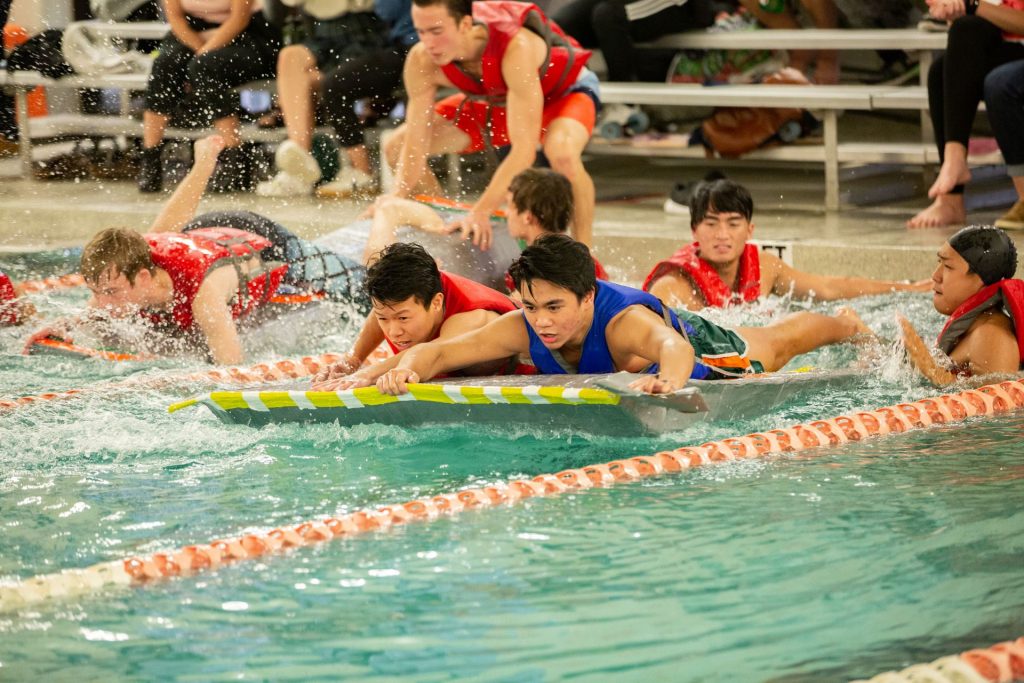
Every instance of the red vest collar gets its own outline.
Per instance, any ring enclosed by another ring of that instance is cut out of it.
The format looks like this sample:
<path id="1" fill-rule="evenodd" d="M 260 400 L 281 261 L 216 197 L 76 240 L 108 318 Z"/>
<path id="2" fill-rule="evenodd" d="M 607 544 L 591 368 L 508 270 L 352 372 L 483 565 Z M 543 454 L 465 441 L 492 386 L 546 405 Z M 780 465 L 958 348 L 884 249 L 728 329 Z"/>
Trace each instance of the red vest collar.
<path id="1" fill-rule="evenodd" d="M 724 307 L 738 302 L 752 302 L 760 297 L 760 275 L 759 250 L 755 244 L 746 244 L 740 259 L 738 289 L 734 292 L 721 278 L 716 270 L 706 261 L 699 256 L 699 243 L 695 242 L 681 248 L 668 259 L 658 263 L 648 275 L 643 284 L 643 290 L 649 290 L 654 281 L 676 269 L 682 269 L 698 288 L 709 306 Z"/>

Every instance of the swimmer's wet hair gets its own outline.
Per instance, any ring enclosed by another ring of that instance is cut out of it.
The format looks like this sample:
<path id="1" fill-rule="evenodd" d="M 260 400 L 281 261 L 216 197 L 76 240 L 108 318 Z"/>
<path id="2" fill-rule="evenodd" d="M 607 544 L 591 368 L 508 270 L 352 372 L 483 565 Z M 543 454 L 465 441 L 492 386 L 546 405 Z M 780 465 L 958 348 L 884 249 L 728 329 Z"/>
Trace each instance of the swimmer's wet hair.
<path id="1" fill-rule="evenodd" d="M 948 244 L 963 257 L 969 266 L 969 272 L 977 274 L 986 286 L 1014 276 L 1017 266 L 1017 253 L 1015 244 L 1005 231 L 997 227 L 989 225 L 972 225 L 962 229 L 949 238 Z"/>
<path id="2" fill-rule="evenodd" d="M 134 285 L 135 276 L 142 270 L 155 271 L 149 244 L 139 232 L 125 228 L 108 228 L 96 234 L 84 247 L 81 259 L 80 271 L 86 283 L 97 284 L 100 277 L 113 267 L 117 273 L 125 275 L 130 283 Z"/>
<path id="3" fill-rule="evenodd" d="M 568 231 L 574 209 L 572 189 L 570 182 L 565 176 L 550 169 L 530 168 L 521 172 L 514 177 L 509 187 L 512 197 L 512 202 L 518 212 L 530 212 L 544 231 L 552 233 L 564 233 Z"/>
<path id="4" fill-rule="evenodd" d="M 437 294 L 442 292 L 442 283 L 440 273 L 435 260 L 421 245 L 414 243 L 394 243 L 381 250 L 367 270 L 364 286 L 367 293 L 374 302 L 386 305 L 398 303 L 412 297 L 426 309 Z"/>
<path id="5" fill-rule="evenodd" d="M 472 15 L 472 0 L 412 0 L 415 6 L 423 8 L 439 5 L 445 6 L 449 14 L 458 22 L 464 17 Z"/>
<path id="6" fill-rule="evenodd" d="M 737 213 L 743 216 L 748 222 L 752 219 L 753 211 L 753 202 L 749 191 L 743 186 L 729 179 L 700 182 L 692 193 L 689 207 L 691 219 L 691 227 L 695 227 L 702 222 L 708 213 L 712 211 L 716 213 Z"/>
<path id="7" fill-rule="evenodd" d="M 509 272 L 516 290 L 522 293 L 526 291 L 532 294 L 532 283 L 536 280 L 544 280 L 556 286 L 567 289 L 575 294 L 578 300 L 596 288 L 596 280 L 594 262 L 587 246 L 564 234 L 552 234 L 541 237 L 523 251 L 519 257 L 510 265 Z"/>

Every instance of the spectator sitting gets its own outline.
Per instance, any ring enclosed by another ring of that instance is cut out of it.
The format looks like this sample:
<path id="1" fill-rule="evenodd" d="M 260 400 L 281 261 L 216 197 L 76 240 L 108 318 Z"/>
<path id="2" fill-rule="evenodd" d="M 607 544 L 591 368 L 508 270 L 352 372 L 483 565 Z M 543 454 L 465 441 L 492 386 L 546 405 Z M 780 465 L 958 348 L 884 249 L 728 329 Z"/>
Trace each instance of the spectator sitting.
<path id="1" fill-rule="evenodd" d="M 989 73 L 985 80 L 984 89 L 987 112 L 1007 166 L 1007 172 L 1011 177 L 1016 190 L 1018 199 L 1011 209 L 995 222 L 996 227 L 1005 229 L 1024 230 L 1024 137 L 1020 134 L 1024 129 L 1024 58 L 998 67 Z"/>
<path id="2" fill-rule="evenodd" d="M 903 28 L 910 24 L 915 5 L 909 0 L 800 0 L 800 4 L 809 17 L 814 27 L 821 29 L 836 29 L 840 24 L 841 19 L 845 25 L 867 28 Z M 819 84 L 835 84 L 839 82 L 840 70 L 837 51 L 790 50 L 790 65 L 810 76 L 809 65 L 815 61 L 813 80 Z M 796 4 L 783 0 L 741 0 L 743 6 L 755 16 L 760 23 L 769 28 L 780 29 L 794 29 L 802 27 L 789 6 Z M 881 55 L 887 62 L 894 61 L 889 51 L 881 51 Z"/>
<path id="3" fill-rule="evenodd" d="M 942 164 L 938 176 L 927 194 L 934 202 L 905 223 L 910 228 L 936 227 L 962 223 L 967 219 L 962 190 L 971 177 L 967 161 L 967 147 L 975 114 L 983 95 L 986 78 L 996 67 L 1024 58 L 1024 3 L 1010 2 L 998 5 L 978 0 L 928 0 L 931 16 L 951 21 L 946 53 L 936 58 L 928 75 L 929 107 L 939 153 Z M 1011 134 L 1019 138 L 1020 129 L 1013 129 Z"/>
<path id="4" fill-rule="evenodd" d="M 327 122 L 334 127 L 339 143 L 346 151 L 350 164 L 342 169 L 337 178 L 319 188 L 321 196 L 343 196 L 371 190 L 375 184 L 371 171 L 369 154 L 363 142 L 363 128 L 353 107 L 357 99 L 370 98 L 374 110 L 386 111 L 394 104 L 393 93 L 399 86 L 406 52 L 416 39 L 409 14 L 411 0 L 270 0 L 268 8 L 281 1 L 290 6 L 301 6 L 303 12 L 312 19 L 312 34 L 306 42 L 284 48 L 279 55 L 277 71 L 279 99 L 289 139 L 280 145 L 276 154 L 277 176 L 257 186 L 257 193 L 264 196 L 298 196 L 311 194 L 321 175 L 321 169 L 311 153 L 317 94 Z"/>
<path id="5" fill-rule="evenodd" d="M 191 84 L 193 97 L 213 120 L 213 125 L 227 145 L 220 157 L 221 166 L 211 185 L 211 190 L 251 190 L 251 166 L 240 146 L 237 100 L 231 88 L 253 80 L 272 77 L 274 60 L 280 46 L 279 36 L 259 12 L 259 0 L 164 0 L 165 12 L 172 31 L 162 42 L 149 79 L 146 96 L 142 165 L 139 176 L 139 189 L 143 192 L 162 191 L 161 148 L 164 132 L 182 96 L 185 81 Z"/>
<path id="6" fill-rule="evenodd" d="M 715 18 L 711 0 L 573 0 L 552 14 L 552 18 L 567 33 L 575 38 L 585 47 L 600 49 L 607 66 L 607 80 L 615 82 L 626 81 L 663 81 L 672 57 L 671 51 L 641 61 L 634 42 L 650 41 L 667 34 L 692 29 L 701 29 L 710 26 Z"/>

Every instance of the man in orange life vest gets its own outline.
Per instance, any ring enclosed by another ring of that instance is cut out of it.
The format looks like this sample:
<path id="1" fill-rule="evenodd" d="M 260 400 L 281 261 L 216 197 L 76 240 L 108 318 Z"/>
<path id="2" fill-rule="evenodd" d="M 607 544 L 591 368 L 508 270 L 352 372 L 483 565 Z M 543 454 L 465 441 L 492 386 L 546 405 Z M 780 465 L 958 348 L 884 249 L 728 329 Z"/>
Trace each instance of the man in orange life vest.
<path id="1" fill-rule="evenodd" d="M 373 307 L 352 350 L 343 360 L 315 377 L 313 384 L 315 390 L 333 391 L 372 385 L 378 377 L 396 365 L 402 352 L 416 345 L 437 339 L 450 339 L 481 327 L 517 307 L 510 298 L 488 287 L 457 275 L 439 270 L 434 259 L 420 245 L 413 243 L 395 243 L 385 248 L 367 271 L 365 287 Z M 383 341 L 387 342 L 395 356 L 357 371 L 365 360 Z M 494 375 L 508 365 L 509 359 L 465 369 L 465 375 Z"/>
<path id="2" fill-rule="evenodd" d="M 194 166 L 156 218 L 147 235 L 125 228 L 105 229 L 93 237 L 83 250 L 80 272 L 93 294 L 88 308 L 117 317 L 139 314 L 158 330 L 184 336 L 219 364 L 239 364 L 244 358 L 235 320 L 268 303 L 283 282 L 305 288 L 311 281 L 303 277 L 316 267 L 342 300 L 359 291 L 363 267 L 298 239 L 286 229 L 256 214 L 241 212 L 220 212 L 193 218 L 225 142 L 217 135 L 196 142 Z M 27 354 L 38 340 L 53 336 L 69 339 L 69 329 L 85 321 L 78 318 L 54 322 L 32 335 L 24 345 Z M 230 227 L 232 223 L 246 225 L 246 230 Z"/>
<path id="3" fill-rule="evenodd" d="M 657 264 L 644 280 L 643 289 L 650 292 L 671 306 L 696 310 L 708 307 L 724 307 L 734 303 L 751 302 L 770 293 L 826 301 L 899 291 L 929 291 L 930 280 L 907 283 L 874 280 L 865 278 L 817 275 L 796 270 L 774 255 L 760 252 L 757 246 L 747 242 L 753 235 L 753 201 L 747 189 L 728 178 L 700 184 L 693 193 L 690 203 L 691 227 L 695 241 L 679 250 L 670 258 Z"/>
<path id="4" fill-rule="evenodd" d="M 426 165 L 427 156 L 511 145 L 507 156 L 498 165 L 489 184 L 467 215 L 449 226 L 486 250 L 491 243 L 490 215 L 501 205 L 512 178 L 535 161 L 538 140 L 553 168 L 571 180 L 575 202 L 574 236 L 588 245 L 592 240 L 594 186 L 580 159 L 596 120 L 598 81 L 584 66 L 590 55 L 532 4 L 522 2 L 454 0 L 414 0 L 411 14 L 421 42 L 411 49 L 405 61 L 404 82 L 408 97 L 406 122 L 384 148 L 390 165 L 397 165 L 395 196 L 406 197 L 419 192 L 438 195 L 440 187 Z M 455 88 L 462 92 L 435 103 L 437 88 Z"/>
<path id="5" fill-rule="evenodd" d="M 937 347 L 948 356 L 949 368 L 939 365 L 909 321 L 899 316 L 904 339 L 912 364 L 936 386 L 949 385 L 960 377 L 998 373 L 1015 373 L 1024 368 L 1024 281 L 1013 278 L 1017 265 L 1016 246 L 1003 230 L 991 226 L 971 226 L 958 231 L 938 251 L 938 264 L 933 274 L 933 304 L 937 312 L 950 316 L 938 338 Z"/>

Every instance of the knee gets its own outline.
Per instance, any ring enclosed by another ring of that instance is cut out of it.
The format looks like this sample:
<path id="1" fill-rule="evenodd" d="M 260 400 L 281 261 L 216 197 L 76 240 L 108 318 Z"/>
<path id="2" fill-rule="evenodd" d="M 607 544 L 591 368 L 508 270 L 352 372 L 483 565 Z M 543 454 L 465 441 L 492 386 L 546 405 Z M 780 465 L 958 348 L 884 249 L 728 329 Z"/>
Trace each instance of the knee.
<path id="1" fill-rule="evenodd" d="M 950 25 L 947 52 L 950 47 L 967 40 L 972 48 L 979 47 L 978 41 L 989 41 L 993 32 L 998 33 L 998 29 L 992 24 L 983 18 L 973 15 L 967 15 L 957 19 Z"/>
<path id="2" fill-rule="evenodd" d="M 595 30 L 599 32 L 603 30 L 625 30 L 627 27 L 627 20 L 624 6 L 611 0 L 607 0 L 596 4 L 591 13 L 591 23 Z"/>
<path id="3" fill-rule="evenodd" d="M 282 49 L 278 55 L 277 68 L 279 73 L 287 73 L 291 74 L 303 71 L 313 66 L 313 56 L 309 49 L 303 45 L 290 45 Z"/>
<path id="4" fill-rule="evenodd" d="M 1010 107 L 1014 106 L 1024 108 L 1024 88 L 1020 84 L 1024 74 L 1024 69 L 1018 68 L 1017 64 L 1012 63 L 994 70 L 987 75 L 984 81 L 984 98 L 987 107 L 992 108 Z"/>
<path id="5" fill-rule="evenodd" d="M 544 152 L 553 170 L 568 178 L 571 182 L 575 180 L 582 170 L 582 161 L 579 152 L 570 145 L 558 141 L 552 143 L 545 143 Z"/>

